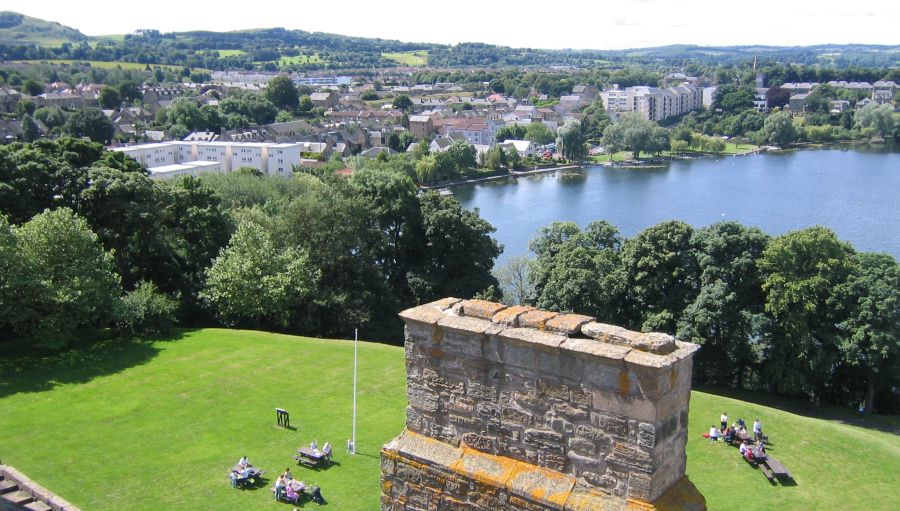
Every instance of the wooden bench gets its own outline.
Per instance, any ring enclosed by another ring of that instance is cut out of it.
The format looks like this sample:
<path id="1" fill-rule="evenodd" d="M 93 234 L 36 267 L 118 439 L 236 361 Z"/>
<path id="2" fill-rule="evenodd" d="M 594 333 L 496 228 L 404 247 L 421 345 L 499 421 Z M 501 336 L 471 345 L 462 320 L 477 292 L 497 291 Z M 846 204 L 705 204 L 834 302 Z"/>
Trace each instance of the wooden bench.
<path id="1" fill-rule="evenodd" d="M 298 455 L 296 455 L 291 457 L 298 462 L 298 465 L 301 464 L 311 468 L 318 466 L 318 461 L 314 460 Z"/>
<path id="2" fill-rule="evenodd" d="M 786 467 L 780 462 L 776 460 L 769 456 L 767 459 L 767 463 L 768 467 L 772 470 L 773 474 L 780 480 L 789 479 L 794 479 Z"/>
<path id="3" fill-rule="evenodd" d="M 758 466 L 763 473 L 770 482 L 774 482 L 774 474 L 772 470 L 767 466 L 764 464 L 759 464 Z"/>

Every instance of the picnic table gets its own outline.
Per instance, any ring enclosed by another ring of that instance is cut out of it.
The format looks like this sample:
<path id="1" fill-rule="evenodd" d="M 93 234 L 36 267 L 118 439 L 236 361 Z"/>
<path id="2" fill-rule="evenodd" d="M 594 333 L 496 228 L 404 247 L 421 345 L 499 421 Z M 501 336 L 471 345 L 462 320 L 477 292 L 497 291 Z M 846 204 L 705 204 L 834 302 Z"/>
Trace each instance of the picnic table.
<path id="1" fill-rule="evenodd" d="M 249 484 L 249 481 L 253 480 L 254 482 L 260 479 L 264 471 L 255 467 L 249 465 L 246 467 L 247 475 L 246 477 L 241 477 L 244 468 L 237 464 L 231 468 L 231 473 L 229 477 L 238 479 L 236 484 L 241 485 Z"/>
<path id="2" fill-rule="evenodd" d="M 767 456 L 765 460 L 766 465 L 772 470 L 773 474 L 781 480 L 786 479 L 793 479 L 792 476 L 786 467 L 782 463 L 775 459 L 769 456 Z"/>
<path id="3" fill-rule="evenodd" d="M 298 464 L 302 464 L 309 467 L 315 467 L 322 463 L 326 462 L 330 459 L 330 455 L 318 449 L 314 449 L 306 447 L 297 449 L 298 455 L 293 457 L 293 459 L 297 460 Z"/>

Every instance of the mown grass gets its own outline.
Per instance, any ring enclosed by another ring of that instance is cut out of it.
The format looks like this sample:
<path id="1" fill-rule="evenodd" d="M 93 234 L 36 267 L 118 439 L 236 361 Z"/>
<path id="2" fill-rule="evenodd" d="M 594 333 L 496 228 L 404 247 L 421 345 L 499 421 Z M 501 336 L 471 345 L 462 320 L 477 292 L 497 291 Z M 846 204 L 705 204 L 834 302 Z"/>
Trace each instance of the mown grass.
<path id="1" fill-rule="evenodd" d="M 418 51 L 400 52 L 385 52 L 381 54 L 382 57 L 396 62 L 400 65 L 414 67 L 423 66 L 427 65 L 427 60 L 428 54 L 427 50 L 416 50 Z"/>
<path id="2" fill-rule="evenodd" d="M 175 71 L 180 71 L 183 67 L 170 65 L 154 64 L 149 64 L 130 62 L 108 61 L 84 60 L 58 59 L 43 59 L 45 60 L 24 61 L 26 60 L 14 61 L 15 63 L 28 64 L 44 64 L 77 66 L 86 65 L 102 69 L 113 69 L 120 68 L 126 70 L 145 70 L 148 65 L 152 69 L 158 67 Z M 196 71 L 205 71 L 205 70 L 197 68 Z"/>
<path id="3" fill-rule="evenodd" d="M 245 50 L 235 49 L 216 49 L 211 51 L 218 52 L 220 57 L 242 56 L 246 54 Z"/>
<path id="4" fill-rule="evenodd" d="M 380 463 L 377 455 L 382 444 L 402 431 L 406 401 L 403 348 L 360 343 L 358 455 L 345 455 L 343 445 L 350 435 L 352 342 L 314 339 L 239 330 L 207 329 L 181 332 L 166 341 L 107 340 L 54 356 L 0 359 L 0 458 L 79 506 L 90 510 L 221 509 L 291 509 L 274 503 L 268 485 L 246 492 L 232 489 L 224 473 L 242 454 L 274 476 L 289 465 L 297 478 L 320 485 L 332 509 L 365 511 L 378 508 Z M 861 423 L 847 410 L 810 411 L 800 403 L 766 394 L 692 392 L 687 473 L 706 498 L 709 509 L 769 510 L 894 509 L 900 495 L 896 479 L 900 473 L 900 421 L 895 417 Z M 771 442 L 769 451 L 794 474 L 795 486 L 772 486 L 761 473 L 740 460 L 736 449 L 709 442 L 701 436 L 724 410 L 732 420 L 761 418 Z M 337 465 L 318 472 L 296 466 L 289 456 L 313 439 L 335 443 Z M 289 409 L 296 431 L 275 428 L 274 407 Z"/>
<path id="5" fill-rule="evenodd" d="M 255 490 L 233 490 L 224 474 L 243 454 L 274 478 L 289 465 L 300 480 L 319 484 L 332 509 L 368 511 L 379 507 L 379 451 L 383 443 L 402 431 L 406 400 L 402 349 L 360 342 L 358 452 L 354 457 L 343 452 L 351 431 L 353 342 L 311 339 L 247 331 L 209 329 L 186 332 L 176 341 L 105 343 L 60 357 L 4 363 L 0 368 L 0 458 L 86 510 L 228 509 L 272 509 L 271 483 Z M 317 471 L 298 467 L 290 456 L 314 439 L 335 444 L 335 466 Z M 287 409 L 297 431 L 275 428 L 275 407 Z"/>

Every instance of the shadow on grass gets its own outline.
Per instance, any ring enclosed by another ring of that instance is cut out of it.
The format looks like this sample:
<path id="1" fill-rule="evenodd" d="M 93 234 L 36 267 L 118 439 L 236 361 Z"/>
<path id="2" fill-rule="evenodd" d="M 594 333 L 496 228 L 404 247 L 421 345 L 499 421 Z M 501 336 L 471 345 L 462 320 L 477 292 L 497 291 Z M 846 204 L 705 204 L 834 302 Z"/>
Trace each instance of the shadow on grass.
<path id="1" fill-rule="evenodd" d="M 61 384 L 86 383 L 97 377 L 114 374 L 129 368 L 147 363 L 158 354 L 160 349 L 154 344 L 161 341 L 176 341 L 181 339 L 192 330 L 178 330 L 166 336 L 158 338 L 122 338 L 109 331 L 84 333 L 64 349 L 52 352 L 32 350 L 28 355 L 19 353 L 0 357 L 0 398 L 23 392 L 41 392 L 51 390 Z"/>
<path id="2" fill-rule="evenodd" d="M 735 399 L 776 409 L 804 417 L 834 421 L 844 424 L 879 431 L 896 435 L 900 435 L 900 424 L 895 416 L 888 416 L 872 414 L 862 418 L 858 417 L 855 408 L 843 407 L 832 405 L 821 405 L 817 407 L 812 403 L 803 399 L 780 396 L 774 394 L 744 390 L 715 387 L 704 387 L 694 386 L 693 390 L 723 397 Z M 767 446 L 771 445 L 767 441 Z"/>

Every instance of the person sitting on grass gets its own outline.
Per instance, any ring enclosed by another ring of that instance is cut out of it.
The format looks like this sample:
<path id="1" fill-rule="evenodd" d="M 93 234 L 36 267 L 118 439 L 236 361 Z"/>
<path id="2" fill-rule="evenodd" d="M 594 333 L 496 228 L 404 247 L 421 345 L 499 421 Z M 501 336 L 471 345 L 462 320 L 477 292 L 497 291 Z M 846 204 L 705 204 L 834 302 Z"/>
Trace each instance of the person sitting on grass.
<path id="1" fill-rule="evenodd" d="M 238 472 L 234 471 L 230 471 L 228 475 L 231 480 L 231 483 L 233 488 L 237 488 L 239 479 L 240 476 Z"/>
<path id="2" fill-rule="evenodd" d="M 734 441 L 735 434 L 735 430 L 732 428 L 728 427 L 725 432 L 724 439 L 724 440 L 728 445 L 732 445 Z"/>
<path id="3" fill-rule="evenodd" d="M 712 443 L 713 442 L 717 442 L 717 441 L 719 437 L 719 431 L 716 427 L 715 425 L 712 425 L 709 432 L 709 437 Z"/>
<path id="4" fill-rule="evenodd" d="M 749 440 L 745 440 L 741 445 L 739 451 L 741 455 L 749 461 L 754 461 L 754 457 L 752 448 L 750 446 Z"/>

